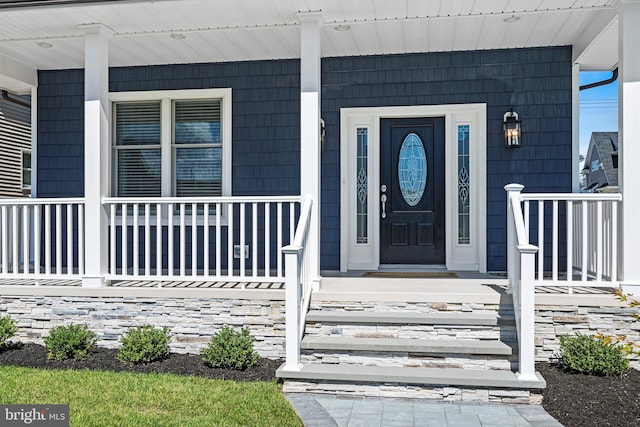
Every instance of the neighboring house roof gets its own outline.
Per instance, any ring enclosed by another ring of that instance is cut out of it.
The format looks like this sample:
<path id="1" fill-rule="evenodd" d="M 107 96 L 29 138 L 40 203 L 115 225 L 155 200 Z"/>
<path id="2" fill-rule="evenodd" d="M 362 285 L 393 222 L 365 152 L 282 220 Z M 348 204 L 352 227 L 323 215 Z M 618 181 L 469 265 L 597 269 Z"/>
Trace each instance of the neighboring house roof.
<path id="1" fill-rule="evenodd" d="M 589 173 L 586 189 L 592 191 L 607 186 L 618 186 L 618 166 L 617 162 L 618 150 L 618 132 L 593 132 L 591 138 L 585 161 L 584 169 Z"/>

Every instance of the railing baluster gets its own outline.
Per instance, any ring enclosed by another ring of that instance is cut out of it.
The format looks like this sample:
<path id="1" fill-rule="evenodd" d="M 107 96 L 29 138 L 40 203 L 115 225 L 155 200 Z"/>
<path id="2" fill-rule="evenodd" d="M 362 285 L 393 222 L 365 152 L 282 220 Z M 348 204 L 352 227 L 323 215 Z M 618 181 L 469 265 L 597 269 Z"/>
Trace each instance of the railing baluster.
<path id="1" fill-rule="evenodd" d="M 228 215 L 227 222 L 227 276 L 234 276 L 233 263 L 233 246 L 234 242 L 233 223 L 233 204 L 228 202 L 227 209 L 227 217 Z"/>
<path id="2" fill-rule="evenodd" d="M 45 274 L 50 275 L 51 273 L 51 205 L 46 203 L 45 208 Z"/>
<path id="3" fill-rule="evenodd" d="M 110 206 L 110 273 L 113 277 L 117 274 L 116 269 L 116 258 L 117 254 L 116 250 L 117 244 L 116 246 L 117 232 L 116 217 L 117 205 L 113 202 Z"/>
<path id="4" fill-rule="evenodd" d="M 544 201 L 540 200 L 538 203 L 538 261 L 538 280 L 543 282 L 544 278 Z"/>
<path id="5" fill-rule="evenodd" d="M 139 203 L 133 203 L 133 222 L 132 226 L 133 236 L 133 273 L 134 277 L 139 275 Z"/>
<path id="6" fill-rule="evenodd" d="M 150 204 L 145 202 L 144 207 L 144 275 L 148 277 L 150 274 L 150 242 L 151 238 L 150 233 Z"/>
<path id="7" fill-rule="evenodd" d="M 258 207 L 255 201 L 252 206 L 252 243 L 250 252 L 252 257 L 252 277 L 256 278 L 258 275 L 257 259 L 258 257 L 258 226 L 257 228 L 258 220 L 257 215 Z"/>
<path id="8" fill-rule="evenodd" d="M 527 199 L 524 203 L 524 219 L 525 231 L 527 240 L 531 239 L 530 238 L 530 203 Z"/>
<path id="9" fill-rule="evenodd" d="M 240 203 L 240 225 L 239 236 L 240 240 L 239 249 L 239 256 L 240 276 L 244 278 L 246 273 L 245 270 L 245 228 L 246 224 L 245 211 L 245 203 Z M 244 280 L 242 286 L 244 289 Z"/>
<path id="10" fill-rule="evenodd" d="M 168 232 L 167 247 L 167 251 L 168 275 L 173 277 L 174 273 L 174 240 L 173 242 L 174 226 L 173 220 L 174 204 L 169 202 L 167 209 L 168 214 L 167 216 Z"/>
<path id="11" fill-rule="evenodd" d="M 599 283 L 602 279 L 603 257 L 603 223 L 602 225 L 603 216 L 602 201 L 596 201 L 596 218 L 597 216 L 596 225 L 596 245 L 595 249 L 596 255 L 596 279 Z"/>
<path id="12" fill-rule="evenodd" d="M 12 205 L 12 229 L 11 233 L 12 245 L 12 262 L 11 269 L 13 274 L 19 274 L 19 246 L 20 240 L 19 223 L 18 205 Z"/>
<path id="13" fill-rule="evenodd" d="M 559 246 L 558 237 L 558 224 L 559 220 L 558 215 L 558 201 L 554 199 L 552 206 L 552 280 L 557 283 L 558 277 L 558 244 Z"/>
<path id="14" fill-rule="evenodd" d="M 66 210 L 67 220 L 66 224 L 67 232 L 67 274 L 71 274 L 73 271 L 73 245 L 74 241 L 73 236 L 73 219 L 72 206 L 70 203 L 66 205 Z"/>
<path id="15" fill-rule="evenodd" d="M 293 240 L 295 232 L 295 203 L 291 202 L 289 202 L 289 226 L 290 230 L 289 235 L 289 243 L 293 242 Z"/>
<path id="16" fill-rule="evenodd" d="M 215 251 L 216 255 L 216 259 L 215 276 L 220 278 L 221 274 L 221 253 L 222 249 L 221 238 L 221 221 L 222 211 L 221 213 L 222 206 L 220 203 L 216 203 L 215 208 L 215 239 L 216 249 Z"/>
<path id="17" fill-rule="evenodd" d="M 127 239 L 128 232 L 127 228 L 128 228 L 127 222 L 128 212 L 128 203 L 122 204 L 121 227 L 121 275 L 128 275 L 128 238 Z"/>
<path id="18" fill-rule="evenodd" d="M 574 242 L 573 229 L 574 216 L 573 211 L 573 201 L 567 201 L 566 216 L 566 222 L 567 232 L 566 236 L 567 252 L 567 259 L 566 263 L 567 273 L 567 277 L 566 279 L 569 285 L 573 282 L 573 246 Z M 569 293 L 572 293 L 572 287 L 569 287 Z"/>
<path id="19" fill-rule="evenodd" d="M 83 202 L 79 202 L 77 206 L 78 218 L 77 216 L 78 230 L 77 238 L 78 242 L 78 274 L 81 278 L 84 274 L 84 257 L 85 241 L 84 218 L 84 206 Z"/>
<path id="20" fill-rule="evenodd" d="M 155 275 L 159 277 L 163 274 L 163 263 L 162 259 L 163 249 L 163 242 L 162 233 L 163 229 L 162 220 L 162 206 L 160 203 L 156 203 L 156 218 L 155 222 L 156 226 L 156 268 Z"/>
<path id="21" fill-rule="evenodd" d="M 193 203 L 191 205 L 191 238 L 192 242 L 191 249 L 191 276 L 195 278 L 197 275 L 197 257 L 198 253 L 197 248 L 197 230 L 198 226 L 197 213 L 197 204 Z"/>
<path id="22" fill-rule="evenodd" d="M 7 206 L 3 205 L 1 210 L 2 214 L 2 231 L 1 235 L 2 239 L 2 271 L 5 276 L 8 272 L 8 265 L 9 261 L 8 258 L 8 246 L 9 240 L 7 234 Z"/>
<path id="23" fill-rule="evenodd" d="M 283 277 L 283 258 L 282 251 L 279 249 L 283 247 L 282 243 L 283 241 L 282 232 L 283 224 L 282 206 L 282 202 L 278 202 L 277 207 L 277 246 L 278 250 L 277 257 L 277 277 Z"/>
<path id="24" fill-rule="evenodd" d="M 270 236 L 270 203 L 265 201 L 264 214 L 264 247 L 265 259 L 264 263 L 265 273 L 264 271 L 265 277 L 270 277 L 270 243 L 271 245 Z"/>
<path id="25" fill-rule="evenodd" d="M 23 274 L 29 274 L 30 272 L 29 264 L 30 244 L 30 235 L 29 231 L 31 227 L 30 220 L 30 206 L 26 205 L 22 205 L 22 230 L 23 262 Z"/>
<path id="26" fill-rule="evenodd" d="M 56 246 L 56 274 L 58 275 L 62 274 L 62 231 L 61 204 L 55 204 L 56 210 L 56 234 L 55 238 Z"/>
<path id="27" fill-rule="evenodd" d="M 611 266 L 611 281 L 616 283 L 617 279 L 617 250 L 618 244 L 617 237 L 618 233 L 617 218 L 618 218 L 617 213 L 618 201 L 611 201 Z"/>
<path id="28" fill-rule="evenodd" d="M 209 235 L 210 232 L 209 227 L 209 203 L 204 203 L 203 210 L 203 270 L 204 278 L 209 277 L 210 273 L 209 264 L 209 246 L 210 242 Z"/>
<path id="29" fill-rule="evenodd" d="M 34 274 L 39 275 L 41 272 L 40 264 L 41 238 L 41 223 L 40 225 L 41 217 L 41 206 L 37 204 L 34 208 Z"/>
<path id="30" fill-rule="evenodd" d="M 186 244 L 185 207 L 185 203 L 180 203 L 180 207 L 179 214 L 180 214 L 179 221 L 179 264 L 179 271 L 180 277 L 185 277 L 186 273 L 185 258 Z"/>
<path id="31" fill-rule="evenodd" d="M 588 222 L 588 204 L 585 200 L 582 203 L 582 262 L 581 281 L 585 283 L 587 279 L 588 263 L 588 245 L 589 239 L 588 235 L 589 229 Z"/>

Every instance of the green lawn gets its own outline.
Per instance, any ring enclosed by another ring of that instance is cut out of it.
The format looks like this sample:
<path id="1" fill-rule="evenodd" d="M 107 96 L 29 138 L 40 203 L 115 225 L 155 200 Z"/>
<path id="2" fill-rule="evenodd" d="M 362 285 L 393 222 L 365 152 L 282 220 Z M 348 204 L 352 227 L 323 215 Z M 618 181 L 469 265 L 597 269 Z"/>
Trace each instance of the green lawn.
<path id="1" fill-rule="evenodd" d="M 301 422 L 282 394 L 279 385 L 274 382 L 249 382 L 245 383 L 161 374 L 147 374 L 60 370 L 45 370 L 11 367 L 0 367 L 0 404 L 70 404 L 71 426 L 292 426 L 303 426 Z"/>

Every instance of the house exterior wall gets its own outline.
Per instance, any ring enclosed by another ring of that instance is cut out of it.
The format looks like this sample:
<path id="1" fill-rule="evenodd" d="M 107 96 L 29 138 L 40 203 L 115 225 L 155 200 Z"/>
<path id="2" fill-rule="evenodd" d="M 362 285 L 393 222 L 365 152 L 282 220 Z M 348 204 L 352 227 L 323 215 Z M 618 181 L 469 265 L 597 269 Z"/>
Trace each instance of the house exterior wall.
<path id="1" fill-rule="evenodd" d="M 340 165 L 339 120 L 340 108 L 354 107 L 472 103 L 487 103 L 487 270 L 504 270 L 506 266 L 505 196 L 503 186 L 512 182 L 523 183 L 529 192 L 571 192 L 571 47 L 546 48 L 329 58 L 322 59 L 322 116 L 326 124 L 326 138 L 322 153 L 321 238 L 321 269 L 338 270 L 340 261 Z M 110 92 L 230 87 L 233 91 L 233 195 L 290 195 L 299 193 L 300 162 L 299 137 L 300 87 L 298 59 L 231 63 L 166 65 L 146 67 L 112 68 L 110 72 Z M 40 197 L 83 196 L 83 74 L 82 70 L 39 71 L 38 108 L 38 189 Z M 507 150 L 503 145 L 502 122 L 504 113 L 513 107 L 522 120 L 523 148 Z"/>

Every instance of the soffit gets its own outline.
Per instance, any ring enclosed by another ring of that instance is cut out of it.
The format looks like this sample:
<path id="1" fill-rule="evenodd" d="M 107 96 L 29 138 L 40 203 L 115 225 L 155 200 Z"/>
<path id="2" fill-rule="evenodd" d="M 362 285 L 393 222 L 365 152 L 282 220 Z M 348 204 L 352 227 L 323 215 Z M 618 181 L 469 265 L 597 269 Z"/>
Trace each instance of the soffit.
<path id="1" fill-rule="evenodd" d="M 212 62 L 289 58 L 298 58 L 300 42 L 298 12 L 322 10 L 322 55 L 326 57 L 417 52 L 428 52 L 566 45 L 584 46 L 579 55 L 593 67 L 609 68 L 613 51 L 617 63 L 617 31 L 608 24 L 617 16 L 617 0 L 349 0 L 280 0 L 274 1 L 236 0 L 189 0 L 68 2 L 51 6 L 4 8 L 0 1 L 0 55 L 35 69 L 82 68 L 84 61 L 84 43 L 80 24 L 101 23 L 114 31 L 110 41 L 110 66 L 118 66 L 175 63 Z M 342 32 L 333 30 L 339 24 L 348 25 L 350 30 Z M 511 24 L 503 20 L 513 15 L 520 18 Z M 182 34 L 184 39 L 171 38 L 171 34 Z M 602 36 L 603 29 L 610 31 Z"/>

